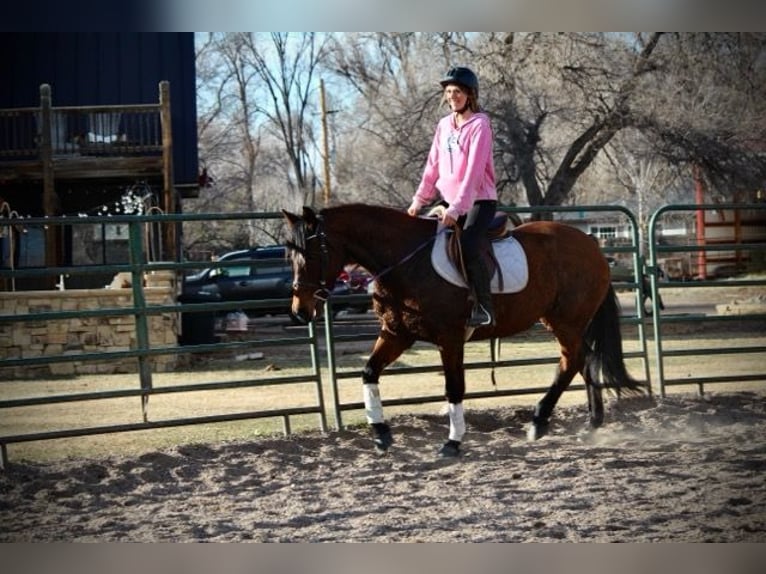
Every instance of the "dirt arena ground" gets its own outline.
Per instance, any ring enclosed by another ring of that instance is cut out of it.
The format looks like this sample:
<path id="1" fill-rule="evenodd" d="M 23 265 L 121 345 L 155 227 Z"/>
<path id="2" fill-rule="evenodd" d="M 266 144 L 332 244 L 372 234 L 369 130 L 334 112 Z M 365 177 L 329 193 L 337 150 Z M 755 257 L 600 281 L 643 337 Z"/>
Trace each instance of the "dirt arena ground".
<path id="1" fill-rule="evenodd" d="M 608 403 L 606 425 L 597 431 L 588 431 L 584 405 L 558 408 L 551 434 L 534 443 L 525 442 L 524 429 L 531 416 L 528 407 L 468 411 L 464 455 L 456 461 L 439 460 L 434 454 L 445 438 L 446 416 L 400 415 L 391 420 L 397 442 L 386 457 L 375 454 L 366 428 L 260 440 L 174 447 L 140 455 L 36 463 L 14 462 L 0 477 L 0 542 L 98 541 L 173 542 L 211 541 L 315 542 L 766 542 L 766 395 L 748 392 L 719 393 L 704 396 L 676 394 L 663 399 L 638 399 Z"/>

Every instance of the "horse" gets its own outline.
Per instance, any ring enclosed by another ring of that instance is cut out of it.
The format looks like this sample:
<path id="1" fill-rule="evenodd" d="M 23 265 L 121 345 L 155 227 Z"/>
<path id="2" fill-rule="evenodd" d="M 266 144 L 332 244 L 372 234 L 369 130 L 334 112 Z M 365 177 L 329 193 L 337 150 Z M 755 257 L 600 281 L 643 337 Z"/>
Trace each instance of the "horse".
<path id="1" fill-rule="evenodd" d="M 530 329 L 538 320 L 553 334 L 560 346 L 560 358 L 552 385 L 537 404 L 526 436 L 533 441 L 547 434 L 554 406 L 578 372 L 586 383 L 591 428 L 601 427 L 604 419 L 602 388 L 640 394 L 645 386 L 631 377 L 626 370 L 619 321 L 620 305 L 610 280 L 609 265 L 593 238 L 573 227 L 553 221 L 535 221 L 522 224 L 510 232 L 522 246 L 528 261 L 528 283 L 519 293 L 492 294 L 496 322 L 467 332 L 466 321 L 472 305 L 468 289 L 445 281 L 433 268 L 429 254 L 439 228 L 437 219 L 411 216 L 396 208 L 356 203 L 329 207 L 318 212 L 305 206 L 301 215 L 281 210 L 293 238 L 287 242 L 293 267 L 292 312 L 305 323 L 318 317 L 338 273 L 349 263 L 358 263 L 374 276 L 373 307 L 380 323 L 379 333 L 361 374 L 365 412 L 376 450 L 384 454 L 393 443 L 393 432 L 384 419 L 378 384 L 382 371 L 417 341 L 431 342 L 438 348 L 443 368 L 449 420 L 449 438 L 437 452 L 438 457 L 459 457 L 466 428 L 462 404 L 465 393 L 464 351 L 465 341 L 507 337 Z"/>

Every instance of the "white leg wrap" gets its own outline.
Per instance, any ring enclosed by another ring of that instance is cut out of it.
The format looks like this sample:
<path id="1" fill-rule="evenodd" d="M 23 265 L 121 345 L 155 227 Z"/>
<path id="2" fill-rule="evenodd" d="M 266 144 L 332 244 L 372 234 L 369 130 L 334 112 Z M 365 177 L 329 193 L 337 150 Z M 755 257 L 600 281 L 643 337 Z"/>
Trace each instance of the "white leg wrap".
<path id="1" fill-rule="evenodd" d="M 465 434 L 465 426 L 463 404 L 461 403 L 457 404 L 449 403 L 448 408 L 450 423 L 450 428 L 449 439 L 460 442 Z"/>
<path id="2" fill-rule="evenodd" d="M 382 423 L 384 420 L 383 413 L 378 384 L 367 383 L 363 383 L 363 397 L 365 408 L 365 413 L 369 424 Z"/>

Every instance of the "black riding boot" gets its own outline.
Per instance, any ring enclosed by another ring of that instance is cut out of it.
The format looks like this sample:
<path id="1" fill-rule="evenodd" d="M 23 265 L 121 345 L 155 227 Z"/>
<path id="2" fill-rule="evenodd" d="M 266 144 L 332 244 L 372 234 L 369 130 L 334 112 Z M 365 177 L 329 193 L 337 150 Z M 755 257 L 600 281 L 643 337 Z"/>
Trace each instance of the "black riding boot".
<path id="1" fill-rule="evenodd" d="M 473 327 L 493 325 L 495 321 L 492 303 L 490 285 L 490 277 L 485 265 L 481 259 L 479 258 L 466 263 L 466 270 L 475 295 L 474 305 L 470 316 L 467 322 L 468 327 Z"/>

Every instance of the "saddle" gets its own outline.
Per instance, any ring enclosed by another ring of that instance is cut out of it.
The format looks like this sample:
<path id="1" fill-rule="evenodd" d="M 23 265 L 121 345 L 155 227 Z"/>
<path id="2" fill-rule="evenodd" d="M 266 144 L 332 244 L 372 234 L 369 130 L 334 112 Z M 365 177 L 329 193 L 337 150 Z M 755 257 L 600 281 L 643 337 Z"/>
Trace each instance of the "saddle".
<path id="1" fill-rule="evenodd" d="M 501 234 L 501 238 L 486 242 L 490 247 L 492 255 L 484 254 L 496 268 L 490 283 L 491 291 L 496 294 L 504 294 L 517 293 L 526 287 L 528 280 L 528 267 L 526 255 L 521 244 L 514 236 L 511 231 L 506 234 Z M 459 287 L 468 287 L 469 284 L 460 269 L 450 257 L 448 248 L 453 238 L 454 233 L 437 233 L 431 253 L 431 264 L 438 275 L 448 282 Z M 453 247 L 453 251 L 458 251 L 457 247 Z"/>
<path id="2" fill-rule="evenodd" d="M 504 283 L 502 270 L 495 256 L 492 246 L 492 242 L 507 238 L 510 234 L 508 227 L 509 218 L 507 213 L 497 212 L 489 226 L 486 234 L 480 243 L 479 250 L 489 277 L 493 277 L 497 272 L 500 292 L 504 290 Z M 447 249 L 448 257 L 459 271 L 466 283 L 468 283 L 467 273 L 463 260 L 460 239 L 460 230 L 448 234 L 448 244 Z"/>

